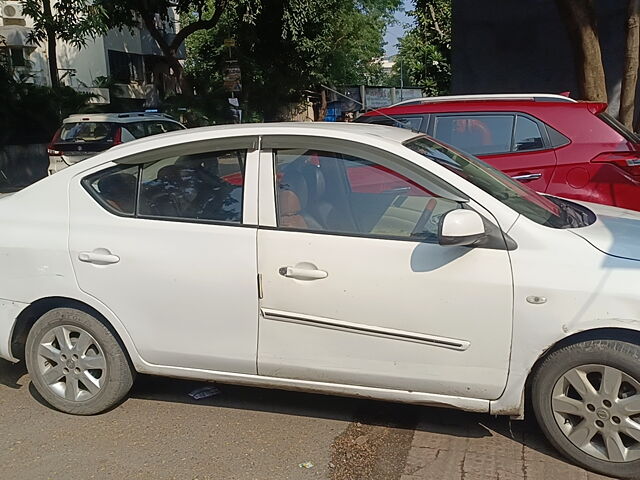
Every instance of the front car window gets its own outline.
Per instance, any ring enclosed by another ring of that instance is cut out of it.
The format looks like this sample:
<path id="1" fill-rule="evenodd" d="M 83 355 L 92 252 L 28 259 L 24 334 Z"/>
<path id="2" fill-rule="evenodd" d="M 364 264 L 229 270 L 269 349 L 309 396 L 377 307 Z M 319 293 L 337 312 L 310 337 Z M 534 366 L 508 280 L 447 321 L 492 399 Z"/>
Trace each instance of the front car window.
<path id="1" fill-rule="evenodd" d="M 459 202 L 445 198 L 441 194 L 445 187 L 435 178 L 430 181 L 430 176 L 426 175 L 418 181 L 409 178 L 379 163 L 372 157 L 363 158 L 345 153 L 312 149 L 291 149 L 277 149 L 275 155 L 278 226 L 299 230 L 336 233 L 350 235 L 437 242 L 439 220 L 444 213 L 462 207 Z"/>
<path id="2" fill-rule="evenodd" d="M 539 224 L 555 228 L 575 228 L 589 225 L 595 221 L 595 215 L 589 210 L 570 201 L 540 195 L 526 186 L 518 182 L 487 164 L 472 156 L 464 156 L 424 136 L 420 136 L 403 143 L 406 147 L 443 166 L 471 183 L 519 213 Z"/>

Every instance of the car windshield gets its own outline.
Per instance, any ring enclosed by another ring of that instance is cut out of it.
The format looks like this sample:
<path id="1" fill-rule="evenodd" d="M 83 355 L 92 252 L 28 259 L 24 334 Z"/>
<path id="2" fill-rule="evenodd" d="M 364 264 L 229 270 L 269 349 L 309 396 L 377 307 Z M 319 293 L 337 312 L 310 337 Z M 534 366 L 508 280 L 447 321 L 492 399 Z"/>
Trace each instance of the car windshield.
<path id="1" fill-rule="evenodd" d="M 406 147 L 445 167 L 468 181 L 519 213 L 540 224 L 555 228 L 575 228 L 589 225 L 595 221 L 595 216 L 591 211 L 570 201 L 541 195 L 524 185 L 518 182 L 475 157 L 457 152 L 424 136 L 420 136 L 403 143 Z"/>
<path id="2" fill-rule="evenodd" d="M 60 132 L 59 138 L 61 142 L 105 142 L 112 141 L 113 124 L 106 122 L 75 122 L 73 123 L 65 123 Z"/>

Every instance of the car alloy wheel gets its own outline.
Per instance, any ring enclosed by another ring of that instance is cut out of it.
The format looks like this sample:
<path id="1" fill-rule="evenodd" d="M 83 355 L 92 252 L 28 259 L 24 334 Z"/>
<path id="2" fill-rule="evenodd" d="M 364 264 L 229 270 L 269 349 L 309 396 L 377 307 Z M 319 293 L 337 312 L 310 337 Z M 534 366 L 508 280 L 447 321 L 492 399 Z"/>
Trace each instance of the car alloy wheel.
<path id="1" fill-rule="evenodd" d="M 43 335 L 38 347 L 37 362 L 39 372 L 43 381 L 52 392 L 69 401 L 86 401 L 99 394 L 107 378 L 107 363 L 101 346 L 92 335 L 82 328 L 72 325 L 61 325 L 53 328 Z"/>
<path id="2" fill-rule="evenodd" d="M 612 462 L 628 462 L 640 459 L 640 382 L 618 369 L 611 366 L 588 364 L 572 368 L 562 375 L 554 385 L 551 398 L 553 415 L 560 429 L 571 443 L 587 454 L 601 460 Z"/>

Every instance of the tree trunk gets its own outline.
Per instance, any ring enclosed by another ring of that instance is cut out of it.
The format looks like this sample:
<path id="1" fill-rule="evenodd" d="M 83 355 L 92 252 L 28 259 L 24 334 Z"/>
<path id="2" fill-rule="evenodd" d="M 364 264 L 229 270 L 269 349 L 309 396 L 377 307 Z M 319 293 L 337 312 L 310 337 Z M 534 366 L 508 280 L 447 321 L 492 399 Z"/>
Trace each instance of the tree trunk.
<path id="1" fill-rule="evenodd" d="M 47 52 L 49 69 L 52 88 L 58 88 L 60 83 L 59 80 L 57 58 L 57 54 L 56 33 L 51 21 L 52 17 L 50 0 L 43 0 L 43 12 L 46 19 L 45 29 L 47 37 Z"/>
<path id="2" fill-rule="evenodd" d="M 637 83 L 640 47 L 640 0 L 629 0 L 627 24 L 627 32 L 625 48 L 624 70 L 622 79 L 620 103 L 619 120 L 630 129 L 633 129 L 633 124 L 635 97 Z"/>
<path id="3" fill-rule="evenodd" d="M 580 99 L 603 102 L 607 102 L 607 95 L 604 69 L 602 60 L 597 28 L 596 15 L 592 0 L 556 0 L 561 17 L 567 29 L 574 48 L 574 59 L 579 90 Z"/>
<path id="4" fill-rule="evenodd" d="M 320 108 L 318 113 L 318 117 L 317 121 L 323 121 L 325 118 L 327 112 L 328 106 L 326 91 L 323 87 L 321 93 L 321 101 Z"/>

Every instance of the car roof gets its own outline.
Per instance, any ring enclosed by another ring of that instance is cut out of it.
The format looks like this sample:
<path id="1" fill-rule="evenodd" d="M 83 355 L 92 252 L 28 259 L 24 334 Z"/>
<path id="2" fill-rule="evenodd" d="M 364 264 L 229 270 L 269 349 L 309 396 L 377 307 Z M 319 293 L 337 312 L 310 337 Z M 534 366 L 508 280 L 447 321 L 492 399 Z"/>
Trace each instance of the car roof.
<path id="1" fill-rule="evenodd" d="M 488 101 L 495 100 L 499 101 L 518 100 L 524 101 L 547 102 L 576 103 L 578 101 L 565 95 L 541 93 L 525 93 L 521 94 L 486 94 L 456 95 L 440 96 L 416 98 L 410 99 L 393 104 L 390 107 L 405 105 L 412 105 L 445 102 L 476 101 Z"/>
<path id="2" fill-rule="evenodd" d="M 85 113 L 73 114 L 63 120 L 63 123 L 92 122 L 103 122 L 126 123 L 144 121 L 160 120 L 165 120 L 177 123 L 180 123 L 165 113 L 155 112 L 126 112 L 124 113 Z"/>
<path id="3" fill-rule="evenodd" d="M 89 163 L 96 159 L 95 166 L 110 161 L 126 163 L 126 157 L 151 150 L 191 142 L 240 137 L 277 136 L 314 136 L 350 140 L 371 145 L 376 144 L 391 143 L 396 145 L 423 134 L 406 129 L 365 123 L 321 122 L 283 122 L 279 123 L 258 123 L 223 125 L 181 130 L 145 137 L 115 146 L 100 154 L 85 161 Z"/>

